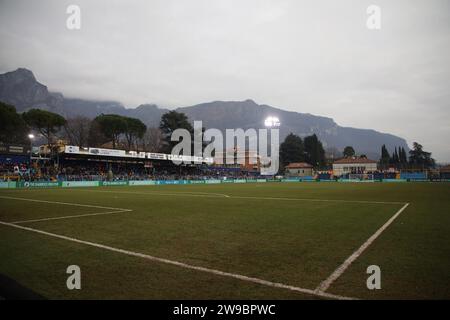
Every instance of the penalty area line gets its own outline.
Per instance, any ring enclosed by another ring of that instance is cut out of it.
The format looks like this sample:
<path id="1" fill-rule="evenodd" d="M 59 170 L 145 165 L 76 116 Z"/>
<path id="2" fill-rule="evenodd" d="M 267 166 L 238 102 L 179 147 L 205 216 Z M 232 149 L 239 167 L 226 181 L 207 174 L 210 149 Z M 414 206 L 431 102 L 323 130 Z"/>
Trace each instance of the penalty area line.
<path id="1" fill-rule="evenodd" d="M 286 289 L 291 291 L 324 298 L 343 300 L 355 300 L 356 298 L 347 297 L 323 292 L 318 292 L 314 290 L 293 286 L 252 277 L 222 271 L 188 264 L 181 262 L 153 256 L 137 252 L 130 251 L 101 244 L 82 240 L 66 236 L 48 232 L 15 224 L 6 222 L 0 221 L 0 225 L 7 226 L 44 235 L 77 243 L 114 252 L 124 254 L 130 256 L 142 258 L 147 260 L 166 264 L 197 271 L 240 280 L 265 286 L 282 289 Z"/>
<path id="2" fill-rule="evenodd" d="M 406 203 L 382 226 L 368 239 L 333 272 L 329 277 L 319 284 L 319 286 L 314 291 L 318 293 L 323 293 L 339 278 L 358 257 L 381 235 L 394 221 L 411 203 Z"/>
<path id="3" fill-rule="evenodd" d="M 45 221 L 66 219 L 83 217 L 105 215 L 127 212 L 132 212 L 132 209 L 128 209 L 107 207 L 92 205 L 73 203 L 71 203 L 52 201 L 24 198 L 4 196 L 0 196 L 0 198 L 12 200 L 45 203 L 73 206 L 82 207 L 102 209 L 108 209 L 112 211 L 92 213 L 73 215 L 54 217 L 41 218 L 35 219 L 15 221 L 9 223 L 16 224 L 29 223 L 36 222 Z"/>
<path id="4" fill-rule="evenodd" d="M 4 199 L 13 200 L 25 201 L 34 202 L 46 203 L 55 204 L 65 205 L 74 206 L 85 207 L 103 209 L 113 210 L 124 211 L 130 211 L 130 209 L 108 207 L 93 205 L 74 203 L 61 202 L 55 201 L 44 200 L 25 198 L 16 197 L 4 196 L 0 196 L 0 198 Z"/>
<path id="5" fill-rule="evenodd" d="M 30 223 L 34 222 L 47 221 L 53 220 L 68 219 L 74 218 L 85 217 L 93 216 L 108 215 L 112 214 L 128 212 L 132 212 L 131 208 L 126 210 L 114 211 L 113 211 L 94 213 L 75 215 L 73 215 L 57 217 L 53 217 L 36 219 L 27 220 L 15 221 L 9 223 L 16 224 Z"/>

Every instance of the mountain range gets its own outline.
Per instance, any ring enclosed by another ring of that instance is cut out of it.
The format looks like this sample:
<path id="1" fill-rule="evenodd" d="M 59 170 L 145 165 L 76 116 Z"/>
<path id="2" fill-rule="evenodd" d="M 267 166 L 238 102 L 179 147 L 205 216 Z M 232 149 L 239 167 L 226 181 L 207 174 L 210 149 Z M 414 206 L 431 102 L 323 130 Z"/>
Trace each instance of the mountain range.
<path id="1" fill-rule="evenodd" d="M 279 118 L 281 123 L 280 132 L 280 140 L 291 132 L 303 137 L 315 133 L 323 143 L 327 150 L 343 150 L 345 146 L 353 146 L 357 153 L 364 154 L 374 159 L 379 159 L 381 146 L 385 144 L 389 151 L 393 151 L 395 147 L 402 147 L 409 150 L 405 139 L 391 134 L 378 132 L 374 130 L 338 126 L 333 119 L 306 113 L 287 111 L 267 105 L 261 105 L 249 99 L 244 101 L 217 101 L 176 108 L 176 111 L 185 113 L 191 121 L 196 120 L 203 120 L 203 127 L 223 130 L 227 128 L 264 128 L 264 120 L 269 116 L 275 116 Z M 19 113 L 32 108 L 45 109 L 62 115 L 67 118 L 80 115 L 93 118 L 100 114 L 117 114 L 137 118 L 143 121 L 148 127 L 157 127 L 163 114 L 169 111 L 154 104 L 144 104 L 134 108 L 127 108 L 117 101 L 98 101 L 70 98 L 66 98 L 63 94 L 49 91 L 47 87 L 37 81 L 32 71 L 24 68 L 20 68 L 14 71 L 0 74 L 0 101 L 14 105 Z"/>

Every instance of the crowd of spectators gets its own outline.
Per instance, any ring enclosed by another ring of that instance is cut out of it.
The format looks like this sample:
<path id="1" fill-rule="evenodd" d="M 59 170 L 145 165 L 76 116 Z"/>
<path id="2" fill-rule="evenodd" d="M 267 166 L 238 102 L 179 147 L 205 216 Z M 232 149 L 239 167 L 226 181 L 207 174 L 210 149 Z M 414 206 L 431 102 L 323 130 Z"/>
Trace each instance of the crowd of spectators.
<path id="1" fill-rule="evenodd" d="M 49 166 L 43 166 L 38 168 L 35 166 L 31 166 L 27 163 L 0 163 L 0 181 L 49 181 L 56 180 L 57 169 Z"/>
<path id="2" fill-rule="evenodd" d="M 70 162 L 57 166 L 43 163 L 30 165 L 25 163 L 16 163 L 0 164 L 0 181 L 109 181 L 146 180 L 195 180 L 218 179 L 251 179 L 260 177 L 257 173 L 243 171 L 237 168 L 226 169 L 203 166 L 185 166 L 167 165 L 146 168 L 143 164 L 101 163 L 97 162 L 85 163 Z"/>
<path id="3" fill-rule="evenodd" d="M 142 163 L 127 163 L 87 162 L 73 162 L 64 163 L 57 165 L 46 163 L 34 163 L 31 166 L 27 163 L 14 163 L 10 162 L 6 163 L 0 163 L 0 181 L 117 181 L 140 180 L 200 180 L 217 179 L 221 180 L 228 179 L 249 179 L 266 178 L 261 176 L 256 172 L 252 172 L 244 171 L 237 167 L 231 168 L 201 165 L 189 166 L 178 166 L 166 163 L 158 166 L 145 167 Z M 378 171 L 361 175 L 360 179 L 380 180 L 383 179 L 395 179 L 399 178 L 399 173 L 390 171 Z M 353 177 L 349 174 L 339 177 L 334 177 L 331 172 L 318 172 L 312 178 L 321 180 L 348 179 Z"/>
<path id="4" fill-rule="evenodd" d="M 16 180 L 23 176 L 28 175 L 30 174 L 31 170 L 28 164 L 26 163 L 16 162 L 18 163 L 12 162 L 3 162 L 1 163 L 0 164 L 0 180 L 6 181 L 11 179 Z"/>

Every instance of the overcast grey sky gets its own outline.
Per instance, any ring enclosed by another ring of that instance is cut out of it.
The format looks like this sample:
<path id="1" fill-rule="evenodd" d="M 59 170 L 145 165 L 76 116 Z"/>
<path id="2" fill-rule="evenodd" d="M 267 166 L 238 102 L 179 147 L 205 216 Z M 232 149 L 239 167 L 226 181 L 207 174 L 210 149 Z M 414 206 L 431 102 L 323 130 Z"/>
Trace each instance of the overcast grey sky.
<path id="1" fill-rule="evenodd" d="M 39 81 L 69 97 L 116 100 L 131 108 L 144 103 L 155 103 L 165 107 L 185 106 L 216 100 L 242 100 L 250 98 L 259 103 L 296 111 L 332 117 L 339 125 L 373 129 L 402 136 L 410 143 L 418 140 L 440 161 L 450 162 L 450 59 L 450 0 L 387 0 L 339 0 L 318 1 L 282 0 L 163 0 L 122 1 L 100 0 L 42 1 L 0 0 L 0 73 L 22 67 L 32 69 Z M 71 3 L 81 7 L 81 30 L 67 30 L 66 25 L 66 9 Z M 381 30 L 368 30 L 366 9 L 371 3 L 381 7 Z"/>

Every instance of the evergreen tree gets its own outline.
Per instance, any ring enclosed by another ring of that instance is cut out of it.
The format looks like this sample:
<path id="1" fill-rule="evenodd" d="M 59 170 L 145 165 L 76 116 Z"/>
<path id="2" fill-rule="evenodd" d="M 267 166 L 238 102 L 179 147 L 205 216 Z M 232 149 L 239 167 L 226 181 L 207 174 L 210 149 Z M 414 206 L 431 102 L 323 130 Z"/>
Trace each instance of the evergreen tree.
<path id="1" fill-rule="evenodd" d="M 398 165 L 399 161 L 399 156 L 397 151 L 397 147 L 396 146 L 392 157 L 392 163 L 394 166 Z"/>
<path id="2" fill-rule="evenodd" d="M 302 139 L 298 136 L 292 133 L 290 133 L 285 139 L 283 143 L 281 143 L 280 148 L 280 162 L 284 167 L 290 163 L 297 162 L 301 162 L 305 161 L 304 147 Z"/>
<path id="3" fill-rule="evenodd" d="M 192 127 L 186 114 L 175 111 L 169 111 L 162 116 L 159 127 L 163 134 L 164 140 L 164 144 L 163 151 L 170 154 L 173 148 L 179 142 L 175 141 L 171 141 L 171 136 L 174 131 L 178 129 L 185 129 L 193 135 L 194 131 L 193 127 Z"/>
<path id="4" fill-rule="evenodd" d="M 381 154 L 380 163 L 383 168 L 386 168 L 387 166 L 390 162 L 390 155 L 385 145 L 383 145 L 381 149 Z"/>
<path id="5" fill-rule="evenodd" d="M 399 147 L 399 165 L 402 169 L 403 168 L 406 166 L 407 162 L 407 158 L 405 149 L 403 147 Z"/>
<path id="6" fill-rule="evenodd" d="M 343 153 L 344 157 L 353 157 L 355 155 L 355 151 L 353 147 L 351 146 L 346 146 L 344 149 Z"/>
<path id="7" fill-rule="evenodd" d="M 412 150 L 408 153 L 410 154 L 409 161 L 411 165 L 418 169 L 420 168 L 423 169 L 427 168 L 434 167 L 435 163 L 435 159 L 431 158 L 431 153 L 423 150 L 423 146 L 420 144 L 416 142 L 414 142 L 413 146 L 413 150 Z"/>
<path id="8" fill-rule="evenodd" d="M 119 144 L 119 140 L 120 136 L 126 132 L 127 128 L 127 123 L 124 117 L 114 114 L 101 114 L 94 119 L 94 121 L 98 126 L 98 127 L 102 133 L 108 140 L 112 142 L 113 150 Z"/>
<path id="9" fill-rule="evenodd" d="M 48 146 L 49 146 L 54 135 L 58 132 L 60 128 L 66 124 L 65 118 L 58 114 L 50 112 L 45 110 L 37 109 L 31 109 L 28 111 L 23 113 L 22 116 L 23 120 L 28 124 L 28 126 L 39 132 L 40 134 L 46 138 Z"/>
<path id="10" fill-rule="evenodd" d="M 124 134 L 126 139 L 127 145 L 128 150 L 132 150 L 133 148 L 137 148 L 137 140 L 142 139 L 147 129 L 146 125 L 140 120 L 135 118 L 125 117 L 124 118 L 124 119 L 126 123 L 126 128 Z"/>
<path id="11" fill-rule="evenodd" d="M 0 142 L 9 143 L 29 143 L 27 136 L 29 128 L 23 119 L 20 114 L 17 113 L 15 107 L 4 103 L 0 102 Z"/>
<path id="12" fill-rule="evenodd" d="M 325 152 L 322 144 L 316 135 L 317 134 L 313 134 L 312 136 L 305 137 L 304 141 L 304 145 L 306 154 L 306 161 L 312 165 L 316 168 L 324 167 L 325 163 Z"/>
<path id="13" fill-rule="evenodd" d="M 400 160 L 403 165 L 406 165 L 408 161 L 407 159 L 407 155 L 405 150 L 402 146 L 401 150 L 402 150 L 401 154 L 401 158 Z"/>

